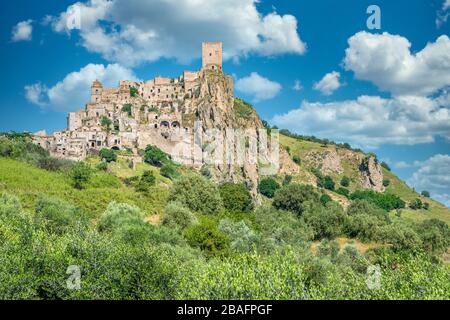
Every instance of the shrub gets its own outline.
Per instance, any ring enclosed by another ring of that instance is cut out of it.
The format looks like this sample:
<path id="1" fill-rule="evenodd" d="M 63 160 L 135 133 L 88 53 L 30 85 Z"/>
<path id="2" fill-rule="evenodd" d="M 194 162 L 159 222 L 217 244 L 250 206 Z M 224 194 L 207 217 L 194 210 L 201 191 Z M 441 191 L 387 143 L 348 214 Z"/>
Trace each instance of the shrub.
<path id="1" fill-rule="evenodd" d="M 325 204 L 332 201 L 332 198 L 327 194 L 322 194 L 320 197 L 320 203 L 321 201 L 322 205 L 326 205 Z"/>
<path id="2" fill-rule="evenodd" d="M 409 205 L 410 208 L 414 210 L 417 210 L 422 209 L 423 205 L 422 201 L 418 198 L 417 198 L 413 200 Z"/>
<path id="3" fill-rule="evenodd" d="M 63 159 L 59 159 L 49 156 L 42 156 L 44 157 L 39 157 L 37 160 L 37 164 L 36 164 L 39 168 L 50 171 L 67 170 L 69 170 L 73 165 L 73 161 Z"/>
<path id="4" fill-rule="evenodd" d="M 102 171 L 107 171 L 108 167 L 108 164 L 105 162 L 101 162 L 96 166 L 97 170 Z"/>
<path id="5" fill-rule="evenodd" d="M 293 178 L 291 175 L 286 174 L 284 177 L 282 184 L 283 186 L 287 185 L 291 183 Z"/>
<path id="6" fill-rule="evenodd" d="M 209 166 L 206 164 L 205 164 L 201 167 L 200 171 L 201 175 L 207 178 L 211 178 L 211 172 Z"/>
<path id="7" fill-rule="evenodd" d="M 425 190 L 421 192 L 421 195 L 428 198 L 430 197 L 430 192 Z"/>
<path id="8" fill-rule="evenodd" d="M 350 199 L 354 200 L 357 199 L 365 199 L 373 203 L 379 207 L 387 211 L 390 211 L 394 209 L 400 209 L 405 207 L 405 202 L 396 195 L 388 193 L 378 193 L 372 190 L 357 190 L 350 195 Z"/>
<path id="9" fill-rule="evenodd" d="M 239 252 L 249 252 L 256 248 L 260 241 L 260 237 L 257 233 L 247 226 L 247 225 L 244 221 L 234 222 L 228 219 L 224 219 L 219 222 L 218 229 L 229 237 L 230 241 L 230 247 L 232 251 Z"/>
<path id="10" fill-rule="evenodd" d="M 314 190 L 312 186 L 306 185 L 294 184 L 290 184 L 279 189 L 274 196 L 273 205 L 275 208 L 292 212 L 301 215 L 303 212 L 303 203 L 309 200 L 319 202 L 319 196 Z"/>
<path id="11" fill-rule="evenodd" d="M 161 175 L 172 180 L 176 178 L 179 175 L 175 166 L 171 163 L 166 163 L 161 167 L 160 172 Z"/>
<path id="12" fill-rule="evenodd" d="M 341 187 L 339 188 L 335 191 L 336 193 L 344 196 L 348 198 L 350 193 L 348 189 Z"/>
<path id="13" fill-rule="evenodd" d="M 350 183 L 350 178 L 346 176 L 343 176 L 340 182 L 340 185 L 343 187 L 349 187 Z"/>
<path id="14" fill-rule="evenodd" d="M 450 229 L 448 225 L 444 222 L 437 219 L 428 219 L 430 220 L 425 220 L 417 226 L 417 231 L 422 240 L 423 244 L 423 248 L 429 252 L 435 254 L 441 254 L 447 251 L 447 250 L 450 245 Z"/>
<path id="15" fill-rule="evenodd" d="M 190 210 L 181 204 L 177 202 L 169 202 L 165 208 L 164 215 L 162 221 L 162 225 L 173 228 L 179 228 L 183 230 L 193 224 L 196 220 L 194 216 Z"/>
<path id="16" fill-rule="evenodd" d="M 301 160 L 299 156 L 295 155 L 293 157 L 293 161 L 298 165 L 302 164 L 301 163 Z"/>
<path id="17" fill-rule="evenodd" d="M 155 166 L 161 167 L 164 164 L 169 162 L 169 158 L 167 154 L 157 147 L 156 146 L 148 145 L 145 150 L 144 159 L 145 162 Z"/>
<path id="18" fill-rule="evenodd" d="M 104 115 L 101 119 L 101 126 L 105 127 L 108 131 L 109 129 L 112 124 L 112 120 L 105 116 Z"/>
<path id="19" fill-rule="evenodd" d="M 383 179 L 382 183 L 384 187 L 388 187 L 390 184 L 390 179 L 384 178 L 386 179 Z"/>
<path id="20" fill-rule="evenodd" d="M 134 87 L 130 87 L 130 96 L 133 97 L 138 97 L 139 91 L 138 93 L 138 89 Z"/>
<path id="21" fill-rule="evenodd" d="M 244 184 L 238 184 L 227 182 L 220 185 L 219 190 L 222 200 L 224 208 L 232 212 L 249 212 L 253 210 L 253 203 L 251 195 L 247 189 Z"/>
<path id="22" fill-rule="evenodd" d="M 92 171 L 90 166 L 86 163 L 81 161 L 80 162 L 76 162 L 74 166 L 70 169 L 69 175 L 71 178 L 73 187 L 77 189 L 84 189 L 89 181 L 92 175 Z"/>
<path id="23" fill-rule="evenodd" d="M 222 201 L 218 190 L 215 184 L 204 177 L 194 174 L 188 174 L 175 181 L 170 191 L 168 199 L 170 201 L 175 201 L 179 202 L 194 212 L 199 212 L 207 214 L 213 214 L 218 212 L 222 206 Z"/>
<path id="24" fill-rule="evenodd" d="M 381 162 L 381 166 L 387 170 L 387 171 L 391 171 L 391 169 L 389 165 L 385 162 Z"/>
<path id="25" fill-rule="evenodd" d="M 115 151 L 110 149 L 103 148 L 100 152 L 100 157 L 104 160 L 109 163 L 111 162 L 115 162 L 117 159 L 117 155 Z"/>
<path id="26" fill-rule="evenodd" d="M 124 106 L 123 104 L 122 110 L 121 108 L 122 112 L 124 112 L 128 113 L 128 116 L 131 116 L 132 114 L 132 105 L 130 104 L 125 104 Z"/>
<path id="27" fill-rule="evenodd" d="M 187 228 L 185 232 L 185 236 L 188 242 L 191 246 L 199 248 L 204 251 L 206 255 L 210 257 L 217 256 L 223 256 L 228 254 L 229 248 L 229 238 L 222 232 L 218 228 L 216 224 L 212 221 L 208 219 L 202 219 L 200 223 Z"/>
<path id="28" fill-rule="evenodd" d="M 329 190 L 333 191 L 335 188 L 335 184 L 331 176 L 326 176 L 321 179 L 318 179 L 318 183 L 319 187 L 322 187 L 328 190 Z"/>
<path id="29" fill-rule="evenodd" d="M 35 207 L 35 222 L 49 231 L 53 233 L 61 234 L 74 227 L 77 222 L 86 225 L 87 222 L 85 214 L 83 210 L 59 199 L 42 195 L 37 199 Z"/>
<path id="30" fill-rule="evenodd" d="M 156 182 L 156 179 L 152 171 L 144 171 L 142 175 L 136 185 L 135 184 L 136 191 L 143 192 L 147 192 L 151 186 L 154 186 Z"/>
<path id="31" fill-rule="evenodd" d="M 274 179 L 271 177 L 268 177 L 261 179 L 258 185 L 258 192 L 259 192 L 263 195 L 269 198 L 273 198 L 275 194 L 275 193 L 280 187 L 279 183 Z"/>
<path id="32" fill-rule="evenodd" d="M 355 216 L 361 214 L 367 214 L 373 216 L 375 216 L 381 220 L 387 223 L 390 223 L 390 220 L 388 212 L 380 208 L 374 204 L 366 200 L 361 200 L 357 199 L 359 200 L 353 200 L 347 209 L 347 214 L 350 216 Z"/>
<path id="33" fill-rule="evenodd" d="M 143 219 L 144 217 L 143 213 L 141 212 L 139 208 L 123 203 L 111 202 L 108 206 L 104 213 L 101 215 L 97 225 L 98 230 L 102 232 L 111 232 L 119 228 L 123 225 L 137 223 L 135 224 L 145 223 Z"/>
<path id="34" fill-rule="evenodd" d="M 397 222 L 385 226 L 380 229 L 379 239 L 385 243 L 391 244 L 394 249 L 403 250 L 416 250 L 420 248 L 422 244 L 422 242 L 419 236 L 412 228 L 408 226 L 404 223 Z"/>
<path id="35" fill-rule="evenodd" d="M 342 208 L 338 203 L 334 202 L 329 202 L 324 206 L 315 202 L 311 201 L 307 201 L 304 205 L 304 209 L 303 216 L 305 221 L 312 229 L 314 233 L 314 239 L 320 239 L 327 238 L 331 239 L 341 234 L 345 218 L 345 215 Z"/>
<path id="36" fill-rule="evenodd" d="M 364 213 L 356 215 L 350 216 L 347 220 L 345 226 L 345 231 L 348 236 L 353 238 L 357 238 L 363 241 L 370 241 L 377 240 L 379 237 L 381 229 L 380 228 L 386 225 L 385 221 L 374 215 L 371 215 Z"/>

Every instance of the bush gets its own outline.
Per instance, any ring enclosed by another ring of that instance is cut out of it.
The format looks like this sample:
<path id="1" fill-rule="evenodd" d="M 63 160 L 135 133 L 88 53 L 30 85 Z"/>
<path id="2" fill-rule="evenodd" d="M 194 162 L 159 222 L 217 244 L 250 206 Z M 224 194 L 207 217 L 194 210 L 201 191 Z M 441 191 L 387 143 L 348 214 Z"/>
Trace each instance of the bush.
<path id="1" fill-rule="evenodd" d="M 112 232 L 117 229 L 125 225 L 130 224 L 139 224 L 144 223 L 144 216 L 138 207 L 132 206 L 128 204 L 123 203 L 111 202 L 105 211 L 101 216 L 98 222 L 97 227 L 99 231 L 104 232 Z"/>
<path id="2" fill-rule="evenodd" d="M 115 162 L 117 159 L 117 155 L 115 151 L 110 149 L 103 148 L 100 152 L 100 157 L 104 160 L 109 163 L 111 162 Z"/>
<path id="3" fill-rule="evenodd" d="M 69 160 L 62 159 L 58 159 L 53 157 L 47 156 L 42 156 L 44 157 L 39 157 L 37 160 L 37 164 L 36 164 L 39 168 L 50 171 L 67 170 L 69 170 L 73 165 L 73 161 Z"/>
<path id="4" fill-rule="evenodd" d="M 229 248 L 229 238 L 222 232 L 218 228 L 216 224 L 212 221 L 208 219 L 202 219 L 200 223 L 192 226 L 186 229 L 185 236 L 188 242 L 191 246 L 199 248 L 204 251 L 206 255 L 210 257 L 217 256 L 224 256 L 228 254 Z"/>
<path id="5" fill-rule="evenodd" d="M 372 190 L 357 190 L 350 195 L 350 199 L 354 200 L 357 199 L 364 199 L 369 201 L 373 203 L 384 210 L 389 211 L 396 209 L 400 209 L 405 207 L 405 202 L 396 195 L 388 193 L 378 193 Z"/>
<path id="6" fill-rule="evenodd" d="M 308 200 L 304 205 L 304 209 L 303 216 L 305 221 L 312 229 L 314 233 L 314 237 L 316 240 L 325 238 L 332 239 L 341 234 L 343 224 L 344 226 L 345 215 L 342 208 L 338 203 L 332 202 L 328 202 L 325 206 Z"/>
<path id="7" fill-rule="evenodd" d="M 232 251 L 239 252 L 249 252 L 255 249 L 258 245 L 260 241 L 260 237 L 257 233 L 247 226 L 247 225 L 244 221 L 234 222 L 228 219 L 224 219 L 219 222 L 218 229 L 229 237 L 230 241 L 230 247 Z"/>
<path id="8" fill-rule="evenodd" d="M 87 224 L 86 216 L 82 209 L 76 207 L 62 200 L 42 195 L 37 199 L 35 207 L 35 223 L 53 233 L 62 234 L 72 228 L 78 223 L 85 225 Z"/>
<path id="9" fill-rule="evenodd" d="M 282 184 L 283 186 L 287 185 L 291 183 L 293 178 L 291 175 L 286 174 L 284 177 Z"/>
<path id="10" fill-rule="evenodd" d="M 340 185 L 343 187 L 349 187 L 350 183 L 350 178 L 346 176 L 343 176 L 340 182 Z"/>
<path id="11" fill-rule="evenodd" d="M 258 192 L 259 192 L 263 195 L 269 198 L 273 198 L 275 194 L 275 193 L 280 187 L 279 183 L 274 179 L 271 177 L 268 177 L 261 179 L 258 185 Z"/>
<path id="12" fill-rule="evenodd" d="M 301 160 L 299 156 L 295 155 L 293 157 L 293 161 L 298 165 L 302 164 L 301 163 Z"/>
<path id="13" fill-rule="evenodd" d="M 172 228 L 178 228 L 182 230 L 186 228 L 195 223 L 196 220 L 192 212 L 181 204 L 176 202 L 169 202 L 165 208 L 164 215 L 162 221 L 162 225 Z"/>
<path id="14" fill-rule="evenodd" d="M 414 210 L 417 210 L 422 209 L 423 205 L 422 201 L 418 198 L 416 199 L 414 199 L 409 205 L 410 208 Z"/>
<path id="15" fill-rule="evenodd" d="M 133 97 L 138 97 L 138 95 L 139 93 L 137 88 L 133 87 L 131 87 L 130 90 L 130 96 Z"/>
<path id="16" fill-rule="evenodd" d="M 210 169 L 208 165 L 204 164 L 201 168 L 200 171 L 201 175 L 207 178 L 211 178 L 211 173 Z"/>
<path id="17" fill-rule="evenodd" d="M 108 167 L 108 164 L 105 162 L 99 162 L 101 163 L 97 164 L 96 169 L 100 171 L 107 171 Z"/>
<path id="18" fill-rule="evenodd" d="M 381 166 L 387 170 L 387 171 L 391 171 L 391 169 L 389 165 L 385 162 L 381 162 Z"/>
<path id="19" fill-rule="evenodd" d="M 332 201 L 332 198 L 327 194 L 322 194 L 320 197 L 320 201 L 322 205 L 326 205 L 325 204 Z"/>
<path id="20" fill-rule="evenodd" d="M 91 168 L 87 163 L 83 162 L 79 161 L 81 162 L 76 162 L 74 166 L 71 169 L 69 173 L 70 179 L 71 177 L 73 187 L 77 189 L 84 189 L 92 176 L 92 172 Z"/>
<path id="21" fill-rule="evenodd" d="M 160 174 L 165 177 L 170 179 L 173 180 L 179 176 L 179 175 L 175 166 L 171 163 L 167 163 L 163 165 L 162 166 L 160 170 Z"/>
<path id="22" fill-rule="evenodd" d="M 420 248 L 422 244 L 422 242 L 419 236 L 412 228 L 408 226 L 404 223 L 397 222 L 385 226 L 380 229 L 380 234 L 379 236 L 380 240 L 391 245 L 394 249 L 401 250 L 416 250 Z"/>
<path id="23" fill-rule="evenodd" d="M 128 113 L 129 116 L 133 115 L 132 114 L 132 105 L 130 104 L 125 104 L 124 106 L 123 104 L 122 110 L 121 108 L 122 112 L 124 112 Z"/>
<path id="24" fill-rule="evenodd" d="M 170 191 L 168 199 L 170 201 L 177 201 L 191 210 L 195 212 L 199 212 L 207 214 L 215 214 L 221 209 L 222 205 L 220 194 L 215 184 L 202 176 L 194 174 L 188 174 L 175 181 Z"/>
<path id="25" fill-rule="evenodd" d="M 384 187 L 388 187 L 390 184 L 390 179 L 384 178 L 382 183 Z"/>
<path id="26" fill-rule="evenodd" d="M 351 216 L 347 219 L 345 226 L 345 231 L 348 236 L 352 238 L 357 238 L 363 241 L 374 241 L 378 239 L 380 234 L 381 228 L 386 225 L 386 222 L 382 220 L 379 217 L 363 213 L 357 215 Z"/>
<path id="27" fill-rule="evenodd" d="M 425 197 L 430 198 L 430 192 L 425 190 L 421 192 L 421 195 Z"/>
<path id="28" fill-rule="evenodd" d="M 335 191 L 336 193 L 344 196 L 348 198 L 350 193 L 348 189 L 341 187 L 339 188 Z"/>
<path id="29" fill-rule="evenodd" d="M 138 182 L 136 183 L 135 187 L 136 191 L 143 192 L 147 192 L 151 186 L 154 186 L 156 182 L 156 179 L 152 171 L 144 171 Z"/>
<path id="30" fill-rule="evenodd" d="M 318 180 L 318 186 L 321 187 L 325 188 L 325 189 L 333 191 L 335 188 L 335 184 L 331 176 L 326 176 Z"/>
<path id="31" fill-rule="evenodd" d="M 274 196 L 273 205 L 275 208 L 292 212 L 301 215 L 303 212 L 303 203 L 309 200 L 319 202 L 319 196 L 314 190 L 312 186 L 306 185 L 294 184 L 290 184 L 279 189 Z"/>
<path id="32" fill-rule="evenodd" d="M 435 254 L 441 254 L 447 251 L 447 250 L 450 245 L 450 229 L 448 225 L 444 222 L 437 219 L 428 219 L 430 220 L 425 220 L 417 226 L 417 231 L 422 240 L 423 244 L 423 248 L 429 252 Z"/>
<path id="33" fill-rule="evenodd" d="M 105 116 L 104 115 L 101 119 L 101 125 L 107 129 L 108 130 L 109 130 L 111 125 L 112 125 L 112 120 Z"/>
<path id="34" fill-rule="evenodd" d="M 249 212 L 253 210 L 253 203 L 251 195 L 247 189 L 244 184 L 238 184 L 227 182 L 220 185 L 219 190 L 222 200 L 224 208 L 232 212 Z"/>
<path id="35" fill-rule="evenodd" d="M 144 159 L 145 162 L 155 166 L 160 167 L 164 164 L 169 162 L 169 158 L 167 154 L 157 147 L 156 146 L 148 145 L 145 150 Z"/>

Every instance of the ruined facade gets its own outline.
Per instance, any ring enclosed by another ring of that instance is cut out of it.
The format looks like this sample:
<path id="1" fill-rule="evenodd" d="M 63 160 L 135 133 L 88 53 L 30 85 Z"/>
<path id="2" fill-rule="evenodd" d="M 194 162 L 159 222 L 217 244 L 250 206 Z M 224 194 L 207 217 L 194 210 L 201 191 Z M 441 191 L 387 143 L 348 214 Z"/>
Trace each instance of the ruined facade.
<path id="1" fill-rule="evenodd" d="M 198 117 L 198 103 L 205 98 L 201 93 L 201 85 L 209 74 L 214 74 L 222 79 L 223 86 L 220 96 L 213 97 L 215 107 L 225 109 L 230 108 L 230 98 L 233 98 L 233 78 L 222 74 L 222 43 L 202 43 L 202 68 L 198 71 L 184 71 L 182 75 L 177 78 L 158 77 L 144 82 L 121 80 L 117 88 L 106 88 L 97 80 L 93 81 L 91 89 L 91 98 L 83 110 L 69 113 L 67 119 L 67 129 L 48 135 L 43 131 L 36 133 L 34 138 L 35 142 L 49 151 L 52 156 L 76 160 L 83 160 L 88 154 L 97 152 L 104 148 L 108 148 L 120 150 L 130 150 L 137 154 L 138 149 L 143 149 L 150 144 L 157 146 L 169 154 L 173 154 L 182 137 L 193 130 L 194 122 Z M 187 165 L 192 160 L 186 159 Z"/>

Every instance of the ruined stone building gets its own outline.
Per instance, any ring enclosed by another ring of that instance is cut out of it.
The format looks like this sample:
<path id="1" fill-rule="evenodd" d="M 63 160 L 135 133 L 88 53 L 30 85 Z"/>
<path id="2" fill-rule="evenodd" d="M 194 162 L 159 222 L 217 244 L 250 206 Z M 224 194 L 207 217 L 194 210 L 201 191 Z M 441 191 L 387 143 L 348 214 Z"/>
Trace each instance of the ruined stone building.
<path id="1" fill-rule="evenodd" d="M 55 157 L 76 160 L 83 160 L 88 154 L 97 152 L 103 148 L 110 148 L 120 150 L 127 149 L 135 152 L 139 149 L 143 149 L 150 144 L 158 146 L 170 155 L 181 137 L 193 130 L 194 121 L 198 118 L 197 108 L 200 101 L 204 99 L 205 95 L 201 96 L 201 83 L 205 81 L 209 74 L 221 78 L 224 92 L 218 97 L 213 97 L 216 108 L 228 108 L 233 94 L 233 79 L 222 74 L 222 43 L 202 43 L 202 67 L 200 71 L 184 71 L 182 75 L 177 78 L 158 77 L 144 82 L 135 82 L 121 79 L 117 88 L 106 88 L 97 80 L 93 81 L 91 89 L 91 98 L 83 110 L 68 113 L 66 130 L 54 132 L 51 136 L 42 131 L 35 134 L 35 142 L 45 148 Z"/>

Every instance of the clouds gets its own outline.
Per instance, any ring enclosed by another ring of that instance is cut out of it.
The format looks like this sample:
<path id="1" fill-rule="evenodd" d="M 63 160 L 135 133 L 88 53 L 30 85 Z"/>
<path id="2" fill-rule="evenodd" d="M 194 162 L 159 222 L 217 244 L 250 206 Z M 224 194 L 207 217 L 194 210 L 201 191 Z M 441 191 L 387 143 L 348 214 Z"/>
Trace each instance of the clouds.
<path id="1" fill-rule="evenodd" d="M 314 89 L 319 91 L 324 95 L 329 96 L 341 86 L 340 81 L 340 73 L 335 71 L 332 72 L 327 74 L 320 81 L 316 83 L 315 83 L 313 87 Z"/>
<path id="2" fill-rule="evenodd" d="M 353 71 L 357 79 L 371 81 L 381 90 L 390 92 L 395 95 L 429 95 L 450 85 L 450 38 L 445 35 L 441 36 L 434 42 L 429 43 L 419 52 L 412 54 L 410 50 L 411 44 L 406 38 L 388 33 L 374 34 L 362 31 L 349 38 L 344 60 L 344 66 L 346 70 Z"/>
<path id="3" fill-rule="evenodd" d="M 450 10 L 450 0 L 444 0 L 443 4 L 442 5 L 442 9 L 437 12 L 436 23 L 436 27 L 439 28 L 444 24 L 447 22 L 448 18 L 450 15 L 449 8 Z"/>
<path id="4" fill-rule="evenodd" d="M 289 53 L 300 54 L 305 53 L 306 45 L 301 39 L 297 31 L 297 19 L 291 15 L 280 15 L 274 12 L 264 15 L 256 9 L 257 0 L 231 0 L 227 1 L 217 0 L 156 0 L 152 1 L 136 0 L 92 0 L 86 3 L 76 3 L 58 16 L 51 18 L 53 29 L 57 32 L 70 32 L 68 21 L 74 17 L 74 12 L 80 12 L 80 33 L 82 45 L 88 50 L 99 54 L 106 59 L 127 66 L 135 66 L 141 63 L 155 61 L 161 58 L 173 58 L 181 62 L 187 62 L 199 56 L 201 41 L 224 41 L 224 59 L 237 58 L 252 54 L 264 56 L 270 56 Z"/>
<path id="5" fill-rule="evenodd" d="M 300 108 L 292 110 L 287 113 L 274 116 L 271 122 L 281 128 L 286 128 L 299 133 L 332 139 L 342 142 L 348 142 L 356 146 L 371 148 L 375 148 L 383 144 L 413 144 L 433 142 L 436 135 L 442 136 L 450 141 L 450 100 L 447 94 L 446 98 L 432 98 L 406 96 L 387 99 L 376 96 L 361 96 L 357 99 L 344 101 L 325 103 L 303 101 Z"/>
<path id="6" fill-rule="evenodd" d="M 407 183 L 418 191 L 426 190 L 430 192 L 432 197 L 443 203 L 450 208 L 450 155 L 437 154 L 422 163 L 417 171 L 413 173 L 410 179 L 407 180 Z"/>
<path id="7" fill-rule="evenodd" d="M 62 80 L 49 89 L 45 84 L 37 83 L 25 87 L 25 97 L 32 103 L 38 105 L 45 109 L 64 112 L 77 110 L 83 107 L 90 99 L 90 89 L 93 80 L 98 79 L 105 87 L 116 87 L 119 81 L 124 79 L 133 80 L 138 80 L 132 71 L 117 64 L 110 64 L 106 66 L 99 64 L 89 64 L 78 71 L 70 73 Z"/>
<path id="8" fill-rule="evenodd" d="M 253 102 L 257 102 L 273 98 L 281 91 L 282 87 L 279 83 L 270 80 L 261 76 L 257 72 L 252 72 L 249 76 L 239 79 L 236 83 L 236 89 L 241 92 L 246 94 L 252 96 Z"/>
<path id="9" fill-rule="evenodd" d="M 12 42 L 25 41 L 30 41 L 32 38 L 32 30 L 33 32 L 32 20 L 28 20 L 20 22 L 12 28 L 11 40 Z"/>

